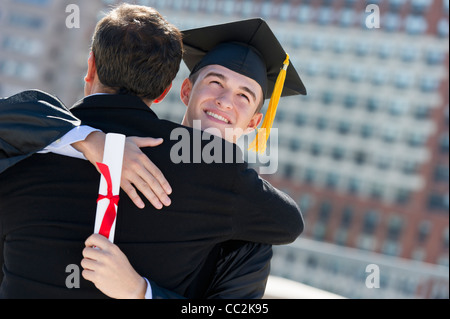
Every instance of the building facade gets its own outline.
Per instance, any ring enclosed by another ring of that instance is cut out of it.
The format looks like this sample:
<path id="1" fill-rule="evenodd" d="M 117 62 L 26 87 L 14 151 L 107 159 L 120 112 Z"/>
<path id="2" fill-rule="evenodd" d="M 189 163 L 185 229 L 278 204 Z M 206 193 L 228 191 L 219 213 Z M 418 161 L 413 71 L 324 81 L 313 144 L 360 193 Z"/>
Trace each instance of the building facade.
<path id="1" fill-rule="evenodd" d="M 103 7 L 102 2 L 83 0 L 79 1 L 61 0 L 2 0 L 0 7 L 0 97 L 9 96 L 26 89 L 40 89 L 56 95 L 68 105 L 72 105 L 79 99 L 83 97 L 83 80 L 87 67 L 87 61 L 89 54 L 90 38 L 94 29 L 100 11 Z"/>

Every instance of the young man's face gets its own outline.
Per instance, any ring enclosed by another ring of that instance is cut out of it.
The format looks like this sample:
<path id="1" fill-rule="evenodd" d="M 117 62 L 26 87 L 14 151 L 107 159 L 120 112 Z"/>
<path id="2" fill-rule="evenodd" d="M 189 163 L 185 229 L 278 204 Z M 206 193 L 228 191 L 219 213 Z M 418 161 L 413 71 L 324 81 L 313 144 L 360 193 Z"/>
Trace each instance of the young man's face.
<path id="1" fill-rule="evenodd" d="M 263 116 L 261 113 L 255 113 L 263 98 L 262 90 L 259 84 L 254 80 L 219 65 L 209 65 L 200 70 L 197 79 L 194 84 L 188 79 L 184 80 L 181 90 L 181 99 L 187 107 L 187 111 L 183 120 L 183 125 L 193 127 L 193 120 L 201 120 L 201 130 L 209 128 L 217 128 L 220 132 L 222 137 L 230 142 L 235 143 L 242 134 L 246 134 L 252 131 L 260 124 Z"/>

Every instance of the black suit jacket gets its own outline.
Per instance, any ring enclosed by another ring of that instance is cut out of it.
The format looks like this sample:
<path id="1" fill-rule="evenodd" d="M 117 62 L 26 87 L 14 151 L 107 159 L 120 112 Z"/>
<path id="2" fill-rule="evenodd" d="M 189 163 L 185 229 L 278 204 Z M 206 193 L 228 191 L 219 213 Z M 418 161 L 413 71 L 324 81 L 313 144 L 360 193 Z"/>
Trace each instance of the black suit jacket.
<path id="1" fill-rule="evenodd" d="M 174 164 L 170 156 L 172 148 L 180 141 L 171 141 L 171 133 L 176 129 L 182 128 L 190 132 L 191 146 L 194 144 L 192 130 L 170 122 L 160 120 L 139 98 L 129 96 L 107 95 L 87 97 L 74 107 L 71 111 L 86 124 L 99 128 L 106 132 L 116 132 L 128 135 L 163 137 L 165 141 L 161 147 L 145 149 L 146 153 L 163 172 L 173 187 L 172 205 L 161 212 L 154 209 L 148 205 L 145 212 L 137 209 L 127 196 L 121 196 L 117 221 L 116 242 L 128 257 L 131 263 L 140 274 L 155 281 L 160 285 L 188 298 L 195 298 L 208 289 L 209 283 L 215 277 L 214 270 L 206 266 L 218 244 L 228 240 L 242 240 L 274 244 L 284 244 L 295 240 L 303 228 L 303 221 L 297 206 L 289 197 L 258 177 L 255 171 L 248 169 L 245 163 L 224 164 L 186 163 Z M 90 283 L 81 279 L 81 289 L 67 289 L 65 282 L 68 276 L 65 268 L 71 264 L 79 265 L 84 241 L 92 232 L 99 177 L 93 166 L 85 161 L 50 154 L 44 155 L 37 154 L 27 159 L 20 161 L 0 175 L 0 221 L 2 237 L 4 244 L 4 277 L 0 291 L 2 297 L 75 298 L 105 297 Z M 222 142 L 222 147 L 229 147 L 226 142 Z M 203 146 L 210 141 L 202 141 Z"/>

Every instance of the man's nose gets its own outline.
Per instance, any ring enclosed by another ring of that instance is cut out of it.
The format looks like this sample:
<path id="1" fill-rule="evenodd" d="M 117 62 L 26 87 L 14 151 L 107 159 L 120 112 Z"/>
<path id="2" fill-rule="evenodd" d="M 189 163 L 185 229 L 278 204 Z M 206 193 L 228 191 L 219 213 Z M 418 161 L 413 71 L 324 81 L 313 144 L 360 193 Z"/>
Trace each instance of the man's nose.
<path id="1" fill-rule="evenodd" d="M 216 98 L 216 103 L 219 108 L 226 109 L 232 109 L 233 107 L 232 97 L 231 94 L 227 93 L 224 93 L 222 94 Z"/>

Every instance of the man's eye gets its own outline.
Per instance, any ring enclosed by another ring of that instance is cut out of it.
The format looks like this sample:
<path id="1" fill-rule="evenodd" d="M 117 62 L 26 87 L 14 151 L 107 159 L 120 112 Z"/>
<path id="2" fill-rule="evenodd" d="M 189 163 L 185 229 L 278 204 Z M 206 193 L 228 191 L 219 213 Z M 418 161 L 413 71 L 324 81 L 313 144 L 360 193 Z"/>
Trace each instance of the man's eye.
<path id="1" fill-rule="evenodd" d="M 209 83 L 217 85 L 222 86 L 220 82 L 216 81 L 212 81 Z"/>
<path id="2" fill-rule="evenodd" d="M 247 102 L 250 102 L 250 100 L 248 96 L 244 94 L 240 94 L 240 96 L 244 98 Z"/>

